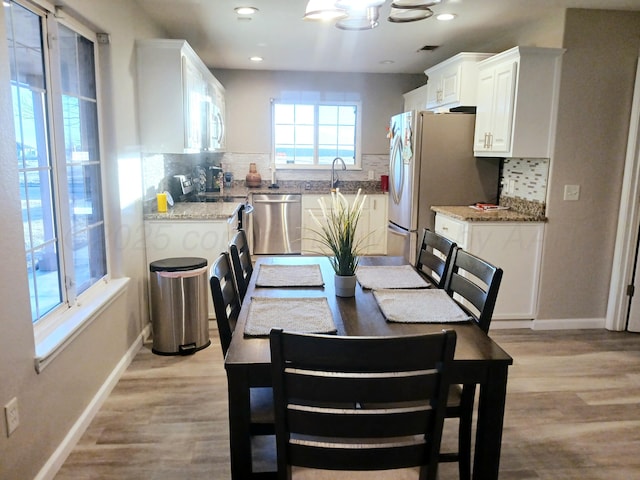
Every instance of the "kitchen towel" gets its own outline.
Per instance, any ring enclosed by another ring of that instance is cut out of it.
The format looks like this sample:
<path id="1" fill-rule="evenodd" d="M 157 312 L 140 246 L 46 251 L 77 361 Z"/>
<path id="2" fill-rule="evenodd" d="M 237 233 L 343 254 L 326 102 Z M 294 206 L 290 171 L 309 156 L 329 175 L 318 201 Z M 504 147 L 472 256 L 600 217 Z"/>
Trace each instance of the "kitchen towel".
<path id="1" fill-rule="evenodd" d="M 315 287 L 324 285 L 321 269 L 319 264 L 292 265 L 281 265 L 261 264 L 258 271 L 258 276 L 256 282 L 256 287 Z"/>
<path id="2" fill-rule="evenodd" d="M 325 297 L 305 297 L 291 298 L 281 297 L 277 298 L 271 297 L 252 297 L 247 316 L 244 332 L 245 336 L 267 336 L 272 328 L 281 328 L 286 331 L 305 333 L 336 333 L 336 329 L 328 302 Z"/>
<path id="3" fill-rule="evenodd" d="M 469 321 L 471 317 L 465 313 L 445 291 L 441 289 L 404 290 L 394 289 L 373 290 L 374 297 L 387 321 L 403 323 L 448 323 Z"/>
<path id="4" fill-rule="evenodd" d="M 359 266 L 356 273 L 357 278 L 362 288 L 369 289 L 400 289 L 427 288 L 431 287 L 430 283 L 421 277 L 411 265 L 404 265 L 400 266 Z"/>

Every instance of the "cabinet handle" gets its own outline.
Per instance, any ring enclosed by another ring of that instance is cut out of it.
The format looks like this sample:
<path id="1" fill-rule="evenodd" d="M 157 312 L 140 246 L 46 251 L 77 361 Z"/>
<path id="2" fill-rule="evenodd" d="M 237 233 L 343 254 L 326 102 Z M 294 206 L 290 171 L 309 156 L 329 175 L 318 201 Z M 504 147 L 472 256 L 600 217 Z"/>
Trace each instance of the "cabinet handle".
<path id="1" fill-rule="evenodd" d="M 484 149 L 488 149 L 488 135 L 490 135 L 486 132 L 485 131 L 484 138 L 484 142 L 483 147 Z"/>
<path id="2" fill-rule="evenodd" d="M 489 133 L 489 143 L 488 148 L 492 149 L 493 145 L 493 134 L 491 133 Z"/>

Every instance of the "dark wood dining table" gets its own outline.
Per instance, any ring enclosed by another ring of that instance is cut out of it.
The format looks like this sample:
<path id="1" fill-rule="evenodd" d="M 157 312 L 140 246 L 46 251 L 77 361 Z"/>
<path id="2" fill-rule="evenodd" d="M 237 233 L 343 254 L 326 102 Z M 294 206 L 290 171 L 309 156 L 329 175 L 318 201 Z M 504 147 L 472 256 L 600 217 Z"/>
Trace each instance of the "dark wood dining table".
<path id="1" fill-rule="evenodd" d="M 252 478 L 275 478 L 275 472 L 256 474 L 252 471 L 252 458 L 250 428 L 250 387 L 271 386 L 269 338 L 265 337 L 248 337 L 243 334 L 252 297 L 327 297 L 338 335 L 359 336 L 385 336 L 437 332 L 445 328 L 457 331 L 457 341 L 451 382 L 462 384 L 479 384 L 479 396 L 473 474 L 474 480 L 492 480 L 498 478 L 508 367 L 514 360 L 474 323 L 394 323 L 386 321 L 371 291 L 357 285 L 355 297 L 349 298 L 336 297 L 334 287 L 334 273 L 327 258 L 318 256 L 264 256 L 258 257 L 225 361 L 228 383 L 231 471 L 233 480 L 244 480 Z M 298 265 L 314 263 L 321 265 L 324 287 L 292 287 L 267 288 L 255 287 L 260 267 L 265 264 Z M 361 257 L 361 265 L 400 265 L 407 263 L 400 257 Z"/>

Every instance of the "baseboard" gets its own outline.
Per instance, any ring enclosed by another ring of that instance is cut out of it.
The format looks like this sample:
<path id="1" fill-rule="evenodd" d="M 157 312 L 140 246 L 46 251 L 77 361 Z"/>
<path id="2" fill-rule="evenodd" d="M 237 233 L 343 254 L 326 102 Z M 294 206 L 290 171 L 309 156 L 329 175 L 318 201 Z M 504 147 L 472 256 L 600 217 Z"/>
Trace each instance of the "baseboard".
<path id="1" fill-rule="evenodd" d="M 61 443 L 33 480 L 53 480 L 55 476 L 66 460 L 117 383 L 120 378 L 132 361 L 135 356 L 142 346 L 145 339 L 149 337 L 150 333 L 150 324 L 148 324 L 139 335 L 105 381 L 89 404 L 69 431 Z"/>
<path id="2" fill-rule="evenodd" d="M 502 320 L 494 319 L 491 324 L 491 330 L 512 329 L 552 330 L 598 329 L 605 329 L 605 318 L 594 318 L 578 319 L 572 318 L 570 319 L 518 320 Z"/>
<path id="3" fill-rule="evenodd" d="M 606 329 L 606 322 L 605 318 L 568 318 L 566 319 L 554 319 L 534 320 L 533 323 L 532 329 L 537 330 L 565 330 L 573 329 L 571 330 L 580 329 Z"/>

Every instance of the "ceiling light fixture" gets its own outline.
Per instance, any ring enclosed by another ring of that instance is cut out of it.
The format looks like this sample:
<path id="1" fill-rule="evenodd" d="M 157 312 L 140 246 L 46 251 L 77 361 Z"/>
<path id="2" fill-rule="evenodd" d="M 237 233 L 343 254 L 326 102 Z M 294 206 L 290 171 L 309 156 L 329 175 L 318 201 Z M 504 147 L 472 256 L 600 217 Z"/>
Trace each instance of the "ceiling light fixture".
<path id="1" fill-rule="evenodd" d="M 336 0 L 309 0 L 306 7 L 304 18 L 306 20 L 316 20 L 325 21 L 334 20 L 346 17 L 346 13 L 344 9 L 336 7 Z"/>
<path id="2" fill-rule="evenodd" d="M 337 28 L 344 30 L 366 30 L 376 28 L 379 24 L 380 8 L 387 0 L 308 0 L 304 16 L 304 20 L 335 20 Z M 423 20 L 432 16 L 433 12 L 429 7 L 439 4 L 443 0 L 392 0 L 391 5 L 391 11 L 387 21 L 394 23 L 405 23 Z"/>
<path id="3" fill-rule="evenodd" d="M 440 21 L 448 21 L 452 20 L 456 18 L 456 15 L 451 13 L 443 13 L 436 16 L 436 19 Z"/>
<path id="4" fill-rule="evenodd" d="M 251 15 L 259 11 L 257 8 L 253 7 L 246 6 L 244 7 L 237 7 L 233 10 L 239 15 Z"/>
<path id="5" fill-rule="evenodd" d="M 259 56 L 253 56 L 249 59 L 253 62 L 262 62 L 263 60 L 263 58 Z"/>

